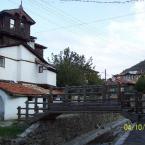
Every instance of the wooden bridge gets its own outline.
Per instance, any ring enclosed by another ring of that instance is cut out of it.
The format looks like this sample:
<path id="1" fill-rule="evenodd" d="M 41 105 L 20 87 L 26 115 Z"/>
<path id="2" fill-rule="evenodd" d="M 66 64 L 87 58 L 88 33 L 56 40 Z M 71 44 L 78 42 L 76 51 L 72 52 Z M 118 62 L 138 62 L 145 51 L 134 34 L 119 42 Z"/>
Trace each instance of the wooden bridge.
<path id="1" fill-rule="evenodd" d="M 126 116 L 130 118 L 130 115 L 133 114 L 133 116 L 139 116 L 144 115 L 145 106 L 143 105 L 145 101 L 140 94 L 134 91 L 130 86 L 124 85 L 106 85 L 98 86 L 93 85 L 89 86 L 68 86 L 64 88 L 64 93 L 59 94 L 55 94 L 55 95 L 51 93 L 49 95 L 36 97 L 33 98 L 32 101 L 26 101 L 26 106 L 24 107 L 18 107 L 18 119 L 21 120 L 25 119 L 26 120 L 31 119 L 35 121 L 46 118 L 53 119 L 58 115 L 64 113 L 71 113 L 92 112 L 117 112 L 122 113 Z"/>

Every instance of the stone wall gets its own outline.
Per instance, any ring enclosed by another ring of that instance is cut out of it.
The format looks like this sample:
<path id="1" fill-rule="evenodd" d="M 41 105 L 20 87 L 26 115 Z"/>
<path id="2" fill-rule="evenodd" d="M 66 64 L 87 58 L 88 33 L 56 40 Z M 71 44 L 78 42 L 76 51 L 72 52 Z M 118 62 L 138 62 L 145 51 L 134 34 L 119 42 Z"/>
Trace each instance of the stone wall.
<path id="1" fill-rule="evenodd" d="M 118 114 L 114 114 L 110 113 L 106 114 L 99 114 L 93 113 L 91 114 L 82 114 L 62 115 L 58 117 L 55 121 L 41 121 L 39 127 L 33 132 L 27 135 L 27 137 L 21 139 L 17 144 L 18 145 L 61 145 L 83 134 L 96 129 L 100 127 L 103 127 L 106 123 L 111 122 L 118 119 L 121 116 Z M 13 143 L 14 145 L 17 143 Z"/>

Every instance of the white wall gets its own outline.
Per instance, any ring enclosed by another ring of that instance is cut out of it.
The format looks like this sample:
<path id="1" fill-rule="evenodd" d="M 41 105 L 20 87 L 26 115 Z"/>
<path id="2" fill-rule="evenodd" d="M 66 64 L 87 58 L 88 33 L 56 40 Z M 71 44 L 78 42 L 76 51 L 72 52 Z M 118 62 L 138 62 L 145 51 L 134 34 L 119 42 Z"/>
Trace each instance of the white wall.
<path id="1" fill-rule="evenodd" d="M 44 84 L 47 84 L 48 81 L 49 83 L 50 84 L 54 86 L 56 86 L 56 73 L 53 72 L 48 70 L 44 70 L 43 73 L 38 73 L 38 82 L 36 83 L 41 84 L 41 82 L 44 82 Z"/>
<path id="2" fill-rule="evenodd" d="M 49 83 L 55 86 L 56 86 L 56 73 L 49 71 L 45 72 L 47 73 L 47 82 L 51 82 Z"/>
<path id="3" fill-rule="evenodd" d="M 0 96 L 1 96 L 4 103 L 4 120 L 17 119 L 18 117 L 17 112 L 18 114 L 18 110 L 17 109 L 19 106 L 25 108 L 26 106 L 25 102 L 29 99 L 26 97 L 18 96 L 14 97 L 16 96 L 12 96 L 6 93 L 2 90 L 0 88 Z M 39 103 L 40 102 L 43 102 L 43 99 L 42 98 L 38 98 Z M 35 106 L 36 105 L 32 104 L 28 107 L 34 108 Z M 34 110 L 28 110 L 30 111 L 28 112 L 33 114 L 34 112 Z M 37 105 L 41 108 L 44 106 L 41 104 Z M 22 110 L 22 114 L 23 112 L 25 115 L 26 111 L 27 110 Z M 24 115 L 21 117 L 25 117 Z M 42 112 L 41 110 L 40 112 Z M 33 100 L 34 102 L 34 99 Z"/>
<path id="4" fill-rule="evenodd" d="M 52 72 L 48 70 L 44 70 L 44 72 L 43 73 L 39 73 L 39 65 L 36 65 L 35 62 L 35 58 L 37 57 L 23 46 L 21 45 L 19 46 L 3 48 L 0 49 L 0 55 L 14 59 L 16 59 L 14 60 L 13 60 L 6 58 L 5 59 L 5 68 L 1 67 L 0 68 L 0 79 L 17 81 L 21 81 L 35 83 L 43 84 L 56 85 L 56 73 Z M 25 60 L 27 61 L 15 61 L 15 60 Z M 26 62 L 29 61 L 31 62 Z M 34 63 L 31 63 L 32 62 Z"/>
<path id="5" fill-rule="evenodd" d="M 5 61 L 5 68 L 1 67 L 0 68 L 0 79 L 11 80 L 17 81 L 17 62 L 6 58 Z M 10 57 L 14 59 L 17 59 L 17 54 L 18 56 L 17 51 L 17 47 L 7 47 L 9 48 L 4 49 L 6 48 L 1 48 L 0 51 L 0 55 L 7 57 Z"/>
<path id="6" fill-rule="evenodd" d="M 27 97 L 21 97 L 17 96 L 19 97 L 10 96 L 6 93 L 4 91 L 0 90 L 0 95 L 2 98 L 4 102 L 4 118 L 5 120 L 16 119 L 18 118 L 17 115 L 18 112 L 17 109 L 18 106 L 25 107 L 25 102 L 27 99 Z"/>
<path id="7" fill-rule="evenodd" d="M 17 62 L 9 59 L 5 59 L 5 68 L 1 67 L 0 68 L 0 79 L 3 80 L 10 80 L 17 81 Z"/>

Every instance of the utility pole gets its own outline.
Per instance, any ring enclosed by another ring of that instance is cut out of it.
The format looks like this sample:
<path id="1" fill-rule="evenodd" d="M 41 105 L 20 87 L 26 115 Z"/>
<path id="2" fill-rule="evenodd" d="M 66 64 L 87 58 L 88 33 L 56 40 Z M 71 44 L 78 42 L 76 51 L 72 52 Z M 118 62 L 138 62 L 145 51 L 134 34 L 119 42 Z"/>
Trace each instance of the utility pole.
<path id="1" fill-rule="evenodd" d="M 104 72 L 105 76 L 104 88 L 103 95 L 103 99 L 106 99 L 107 95 L 107 90 L 106 77 L 106 68 L 105 70 L 105 74 Z"/>
<path id="2" fill-rule="evenodd" d="M 107 77 L 106 69 L 105 70 L 105 84 L 107 80 L 107 78 L 106 75 Z"/>

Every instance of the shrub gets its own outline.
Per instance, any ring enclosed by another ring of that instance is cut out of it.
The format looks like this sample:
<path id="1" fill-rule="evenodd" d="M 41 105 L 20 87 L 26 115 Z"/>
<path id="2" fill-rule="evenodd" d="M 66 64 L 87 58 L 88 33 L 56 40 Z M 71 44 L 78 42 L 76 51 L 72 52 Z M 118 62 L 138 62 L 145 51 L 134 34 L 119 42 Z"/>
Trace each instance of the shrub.
<path id="1" fill-rule="evenodd" d="M 145 75 L 142 75 L 138 80 L 135 85 L 135 89 L 139 92 L 144 93 L 145 91 Z"/>

